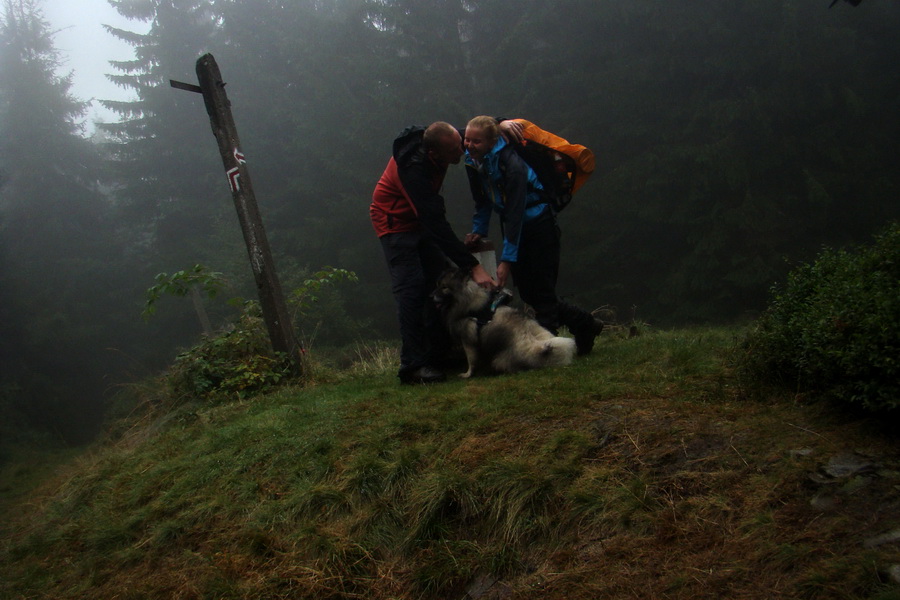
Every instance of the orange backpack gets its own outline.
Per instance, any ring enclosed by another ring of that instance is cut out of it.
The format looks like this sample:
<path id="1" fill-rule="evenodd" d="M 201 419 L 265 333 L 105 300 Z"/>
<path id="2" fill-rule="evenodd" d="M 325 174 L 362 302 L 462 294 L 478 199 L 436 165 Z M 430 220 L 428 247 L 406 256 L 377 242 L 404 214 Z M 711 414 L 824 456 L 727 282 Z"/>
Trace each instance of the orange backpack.
<path id="1" fill-rule="evenodd" d="M 557 213 L 564 209 L 571 201 L 573 194 L 584 184 L 595 168 L 595 159 L 591 150 L 582 145 L 572 144 L 560 137 L 544 130 L 524 119 L 514 119 L 524 126 L 523 133 L 525 140 L 522 144 L 509 144 L 535 172 L 549 198 L 551 204 Z"/>

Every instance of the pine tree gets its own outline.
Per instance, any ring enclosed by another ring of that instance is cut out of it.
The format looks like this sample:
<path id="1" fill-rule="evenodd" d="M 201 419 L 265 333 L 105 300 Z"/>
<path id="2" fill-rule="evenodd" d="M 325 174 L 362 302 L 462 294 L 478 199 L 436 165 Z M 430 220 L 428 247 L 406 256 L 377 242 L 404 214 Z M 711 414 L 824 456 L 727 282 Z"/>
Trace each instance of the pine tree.
<path id="1" fill-rule="evenodd" d="M 217 218 L 227 206 L 227 193 L 222 195 L 221 167 L 214 142 L 210 141 L 209 125 L 200 95 L 190 94 L 170 88 L 169 79 L 196 82 L 194 67 L 196 59 L 214 46 L 217 29 L 209 0 L 121 0 L 111 3 L 123 16 L 150 24 L 146 34 L 108 27 L 111 34 L 134 47 L 135 59 L 127 61 L 110 61 L 117 73 L 107 76 L 119 86 L 132 92 L 137 99 L 130 101 L 100 101 L 120 116 L 119 122 L 100 124 L 99 128 L 114 140 L 109 149 L 116 166 L 117 195 L 136 242 L 148 269 L 179 268 L 204 260 L 204 242 Z"/>
<path id="2" fill-rule="evenodd" d="M 108 254 L 116 254 L 107 234 L 108 203 L 98 188 L 100 161 L 94 147 L 83 136 L 79 122 L 87 105 L 70 94 L 71 74 L 58 75 L 62 59 L 53 44 L 52 32 L 36 0 L 5 0 L 0 18 L 0 230 L 0 346 L 3 367 L 2 384 L 10 392 L 7 400 L 24 411 L 34 424 L 51 425 L 72 434 L 80 426 L 96 425 L 101 374 L 98 357 L 103 344 L 104 295 L 109 272 Z M 87 399 L 73 397 L 76 390 Z"/>

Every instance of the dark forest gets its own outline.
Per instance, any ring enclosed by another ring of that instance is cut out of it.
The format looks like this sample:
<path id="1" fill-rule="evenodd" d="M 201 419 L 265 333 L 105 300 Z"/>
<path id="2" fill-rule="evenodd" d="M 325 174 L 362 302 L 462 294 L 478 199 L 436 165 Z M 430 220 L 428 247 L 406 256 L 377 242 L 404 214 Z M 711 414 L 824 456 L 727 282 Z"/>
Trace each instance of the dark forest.
<path id="1" fill-rule="evenodd" d="M 221 275 L 225 290 L 203 302 L 215 328 L 235 317 L 233 298 L 254 299 L 254 281 L 202 97 L 169 86 L 170 79 L 196 83 L 195 60 L 212 52 L 221 69 L 285 293 L 325 266 L 353 271 L 359 278 L 330 288 L 295 326 L 310 349 L 395 337 L 394 308 L 381 252 L 367 215 L 371 194 L 401 128 L 444 120 L 462 126 L 475 114 L 521 117 L 594 150 L 599 168 L 560 219 L 563 236 L 562 294 L 586 308 L 613 307 L 621 320 L 639 319 L 656 327 L 749 320 L 765 308 L 770 288 L 794 266 L 828 247 L 866 242 L 900 215 L 900 76 L 900 2 L 879 0 L 851 3 L 803 0 L 662 2 L 595 0 L 301 0 L 109 0 L 146 33 L 109 28 L 108 33 L 134 46 L 134 60 L 110 62 L 109 75 L 137 99 L 105 103 L 121 117 L 84 136 L 85 101 L 74 96 L 38 1 L 3 0 L 0 22 L 0 417 L 11 431 L 40 430 L 74 443 L 95 434 L 115 386 L 156 374 L 204 332 L 189 298 L 162 298 L 152 319 L 140 318 L 157 273 L 174 273 L 200 264 Z M 444 190 L 452 225 L 460 237 L 468 231 L 472 205 L 461 166 L 449 172 Z"/>

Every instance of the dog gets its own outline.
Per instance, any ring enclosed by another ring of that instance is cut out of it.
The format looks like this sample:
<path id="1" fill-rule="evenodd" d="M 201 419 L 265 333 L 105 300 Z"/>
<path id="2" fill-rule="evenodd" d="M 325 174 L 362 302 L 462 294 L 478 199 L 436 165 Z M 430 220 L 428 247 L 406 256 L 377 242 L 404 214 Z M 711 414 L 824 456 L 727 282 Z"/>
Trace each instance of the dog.
<path id="1" fill-rule="evenodd" d="M 519 310 L 504 305 L 511 295 L 507 292 L 492 292 L 477 285 L 467 273 L 454 269 L 444 273 L 439 280 L 432 298 L 443 318 L 452 339 L 463 347 L 469 369 L 459 377 L 468 378 L 476 373 L 510 373 L 552 366 L 563 366 L 571 363 L 576 351 L 575 339 L 556 336 Z"/>

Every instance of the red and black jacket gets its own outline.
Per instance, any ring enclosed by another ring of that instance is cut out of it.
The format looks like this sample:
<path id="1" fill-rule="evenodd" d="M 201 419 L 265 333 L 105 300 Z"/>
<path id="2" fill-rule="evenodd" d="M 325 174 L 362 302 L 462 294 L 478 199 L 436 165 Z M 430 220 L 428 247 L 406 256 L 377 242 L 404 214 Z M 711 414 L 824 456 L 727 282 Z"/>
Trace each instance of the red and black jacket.
<path id="1" fill-rule="evenodd" d="M 455 234 L 446 218 L 445 202 L 440 192 L 447 169 L 434 163 L 422 147 L 423 127 L 410 127 L 403 131 L 393 144 L 393 154 L 375 188 L 369 214 L 374 228 L 379 237 L 392 233 L 421 230 L 439 247 L 441 251 L 461 269 L 470 269 L 478 263 Z"/>

